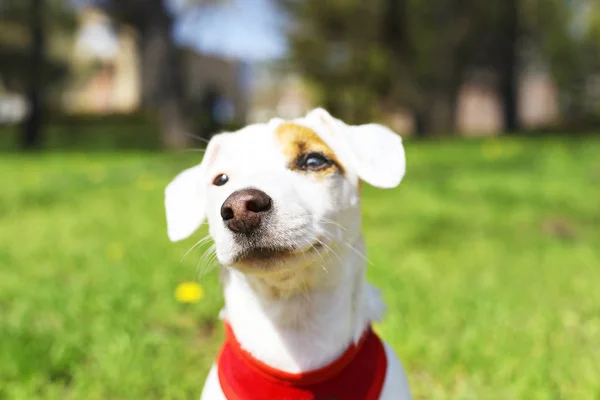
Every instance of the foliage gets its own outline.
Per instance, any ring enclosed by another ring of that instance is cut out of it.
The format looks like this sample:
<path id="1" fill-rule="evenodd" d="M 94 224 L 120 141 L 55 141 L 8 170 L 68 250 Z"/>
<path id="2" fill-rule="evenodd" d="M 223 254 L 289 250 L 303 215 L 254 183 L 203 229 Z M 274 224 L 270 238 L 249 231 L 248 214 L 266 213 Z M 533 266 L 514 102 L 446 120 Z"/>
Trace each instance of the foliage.
<path id="1" fill-rule="evenodd" d="M 500 27 L 507 23 L 505 16 L 508 3 L 469 1 L 378 0 L 370 2 L 339 0 L 329 2 L 309 1 L 288 1 L 284 3 L 292 19 L 292 27 L 289 31 L 292 60 L 308 78 L 320 84 L 323 103 L 348 120 L 368 120 L 377 108 L 388 103 L 392 108 L 400 104 L 427 118 L 427 130 L 449 130 L 451 126 L 435 126 L 436 118 L 450 123 L 457 87 L 471 66 L 494 67 L 498 62 L 497 51 L 490 51 L 490 45 L 499 42 L 503 37 Z"/>
<path id="2" fill-rule="evenodd" d="M 417 399 L 479 398 L 483 399 L 594 398 L 600 393 L 599 371 L 600 301 L 600 260 L 597 200 L 600 196 L 599 137 L 580 140 L 561 138 L 506 138 L 478 141 L 406 142 L 409 170 L 405 181 L 398 190 L 380 191 L 366 186 L 363 201 L 365 235 L 369 251 L 369 279 L 382 290 L 388 309 L 386 320 L 376 328 L 401 356 Z M 0 399 L 87 399 L 196 398 L 222 337 L 217 315 L 222 302 L 216 271 L 201 263 L 202 249 L 196 249 L 180 262 L 184 254 L 206 231 L 183 243 L 173 244 L 166 239 L 162 196 L 165 184 L 179 171 L 198 162 L 200 153 L 82 153 L 37 155 L 3 154 L 0 173 L 4 178 L 0 209 Z M 173 296 L 178 285 L 200 276 L 205 295 L 197 305 L 180 304 Z"/>
<path id="3" fill-rule="evenodd" d="M 570 119 L 593 114 L 600 115 L 600 87 L 592 81 L 597 79 L 600 69 L 600 45 L 598 33 L 600 29 L 600 3 L 596 0 L 567 2 L 558 0 L 538 1 L 537 13 L 532 13 L 531 24 L 535 26 L 540 33 L 537 38 L 539 42 L 540 53 L 548 62 L 552 73 L 561 90 L 562 100 L 565 113 Z M 597 87 L 590 91 L 593 86 Z"/>
<path id="4" fill-rule="evenodd" d="M 29 28 L 31 16 L 30 1 L 14 0 L 0 0 L 0 61 L 0 76 L 2 83 L 10 89 L 23 92 L 27 89 L 30 78 L 31 51 L 30 46 L 32 40 Z M 51 36 L 54 40 L 49 46 L 43 78 L 45 82 L 52 84 L 60 84 L 68 75 L 67 55 L 60 52 L 62 43 L 55 47 L 56 42 L 67 41 L 69 36 L 74 32 L 76 25 L 75 16 L 71 7 L 63 0 L 45 0 L 44 9 L 44 23 L 47 35 Z"/>
<path id="5" fill-rule="evenodd" d="M 455 128 L 453 119 L 458 89 L 477 70 L 492 72 L 498 78 L 488 83 L 497 88 L 502 100 L 505 128 L 509 130 L 518 126 L 517 109 L 519 75 L 531 69 L 546 69 L 551 72 L 561 90 L 565 115 L 584 109 L 589 102 L 589 78 L 600 72 L 600 1 L 542 0 L 497 0 L 491 1 L 463 0 L 377 0 L 366 2 L 355 0 L 338 0 L 325 2 L 317 0 L 287 0 L 282 3 L 290 18 L 289 36 L 292 63 L 318 88 L 322 104 L 345 119 L 357 122 L 372 119 L 374 114 L 403 107 L 415 113 L 418 130 L 425 132 L 447 132 Z M 600 108 L 600 99 L 593 104 Z"/>

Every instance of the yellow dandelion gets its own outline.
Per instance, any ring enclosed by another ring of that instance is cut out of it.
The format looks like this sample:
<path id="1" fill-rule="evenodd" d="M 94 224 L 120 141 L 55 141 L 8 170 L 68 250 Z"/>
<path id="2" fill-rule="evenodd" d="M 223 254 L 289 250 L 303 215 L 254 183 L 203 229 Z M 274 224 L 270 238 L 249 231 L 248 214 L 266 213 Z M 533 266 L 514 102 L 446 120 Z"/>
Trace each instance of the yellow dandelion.
<path id="1" fill-rule="evenodd" d="M 106 250 L 106 254 L 107 258 L 111 261 L 119 261 L 123 260 L 124 256 L 124 249 L 121 243 L 111 243 L 107 246 Z"/>
<path id="2" fill-rule="evenodd" d="M 487 139 L 482 144 L 482 149 L 483 156 L 489 160 L 495 160 L 501 158 L 504 154 L 504 149 L 502 143 L 497 139 Z"/>
<path id="3" fill-rule="evenodd" d="M 175 297 L 178 302 L 183 303 L 196 303 L 200 301 L 203 297 L 204 293 L 202 287 L 198 283 L 194 282 L 183 282 L 178 285 L 175 292 Z"/>

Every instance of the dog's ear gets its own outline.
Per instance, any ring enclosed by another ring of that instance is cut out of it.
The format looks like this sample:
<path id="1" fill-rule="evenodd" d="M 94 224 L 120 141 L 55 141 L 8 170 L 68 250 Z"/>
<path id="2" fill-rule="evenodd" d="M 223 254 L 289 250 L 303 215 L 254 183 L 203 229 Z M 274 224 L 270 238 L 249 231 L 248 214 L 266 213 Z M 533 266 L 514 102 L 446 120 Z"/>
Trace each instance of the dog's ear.
<path id="1" fill-rule="evenodd" d="M 185 239 L 197 230 L 202 223 L 205 217 L 205 190 L 203 186 L 204 168 L 201 164 L 185 170 L 176 176 L 167 186 L 165 190 L 165 203 L 168 237 L 173 242 Z"/>
<path id="2" fill-rule="evenodd" d="M 374 186 L 382 188 L 392 188 L 399 185 L 405 173 L 406 161 L 401 137 L 386 127 L 378 124 L 373 124 L 350 126 L 333 117 L 325 110 L 319 108 L 307 113 L 306 120 L 312 129 L 316 129 L 320 136 L 339 156 L 354 168 L 359 178 Z"/>
<path id="3" fill-rule="evenodd" d="M 195 232 L 203 222 L 206 216 L 206 192 L 208 184 L 206 174 L 206 170 L 209 164 L 213 162 L 216 156 L 218 139 L 215 135 L 208 145 L 202 162 L 198 165 L 183 171 L 176 176 L 167 186 L 165 190 L 165 203 L 168 237 L 173 242 L 185 239 Z"/>

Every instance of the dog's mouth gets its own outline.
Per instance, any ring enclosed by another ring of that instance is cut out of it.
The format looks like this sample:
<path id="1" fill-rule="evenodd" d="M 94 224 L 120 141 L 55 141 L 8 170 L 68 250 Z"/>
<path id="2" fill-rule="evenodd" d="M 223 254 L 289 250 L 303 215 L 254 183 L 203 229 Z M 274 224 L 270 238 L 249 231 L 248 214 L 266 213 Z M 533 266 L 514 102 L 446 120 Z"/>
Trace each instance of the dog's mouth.
<path id="1" fill-rule="evenodd" d="M 272 246 L 274 247 L 262 246 L 252 247 L 242 251 L 238 254 L 233 263 L 252 264 L 271 264 L 277 262 L 282 262 L 297 257 L 301 257 L 309 255 L 311 253 L 318 253 L 325 245 L 320 241 L 318 240 L 305 248 L 283 247 Z"/>

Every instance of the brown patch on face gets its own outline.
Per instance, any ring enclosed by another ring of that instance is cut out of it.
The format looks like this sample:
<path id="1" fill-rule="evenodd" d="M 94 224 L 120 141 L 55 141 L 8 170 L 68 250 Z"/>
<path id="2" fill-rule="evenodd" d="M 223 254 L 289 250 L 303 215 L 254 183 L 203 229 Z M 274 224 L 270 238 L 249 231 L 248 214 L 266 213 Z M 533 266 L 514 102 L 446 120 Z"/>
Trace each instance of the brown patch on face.
<path id="1" fill-rule="evenodd" d="M 290 122 L 280 124 L 274 133 L 282 146 L 284 154 L 288 160 L 288 167 L 293 170 L 302 170 L 298 165 L 299 160 L 308 153 L 318 153 L 331 160 L 331 164 L 324 168 L 316 171 L 305 171 L 318 176 L 324 177 L 337 172 L 344 175 L 344 170 L 340 162 L 331 148 L 310 128 Z"/>

